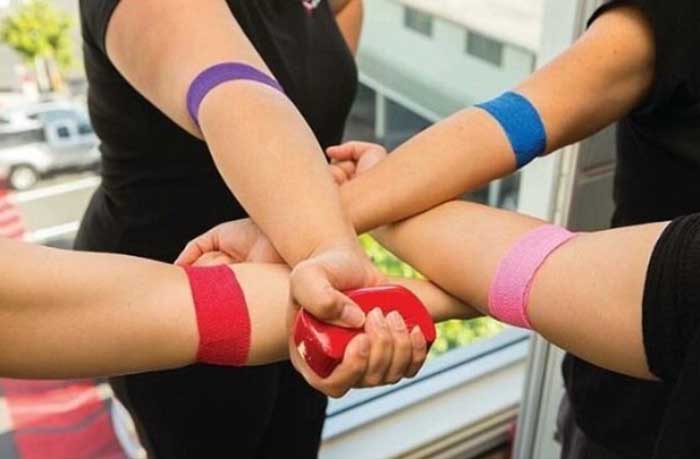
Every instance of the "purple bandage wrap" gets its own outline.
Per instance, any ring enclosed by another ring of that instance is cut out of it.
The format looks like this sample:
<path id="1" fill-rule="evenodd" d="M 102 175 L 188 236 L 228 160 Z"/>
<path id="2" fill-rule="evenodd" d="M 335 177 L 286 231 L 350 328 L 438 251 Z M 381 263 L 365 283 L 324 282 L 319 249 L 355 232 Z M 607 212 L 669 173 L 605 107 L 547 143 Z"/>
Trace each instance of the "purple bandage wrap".
<path id="1" fill-rule="evenodd" d="M 199 123 L 198 115 L 201 102 L 210 91 L 221 84 L 228 81 L 245 80 L 257 82 L 271 87 L 283 93 L 285 92 L 278 81 L 254 67 L 247 64 L 236 62 L 228 62 L 214 65 L 204 70 L 194 79 L 189 88 L 187 96 L 187 106 L 190 116 L 198 127 Z"/>
<path id="2" fill-rule="evenodd" d="M 490 315 L 502 322 L 522 328 L 532 329 L 527 313 L 527 308 L 531 287 L 536 274 L 549 255 L 562 245 L 577 235 L 564 228 L 552 225 L 545 225 L 531 231 L 520 238 L 512 247 L 500 262 L 490 287 L 488 301 Z"/>

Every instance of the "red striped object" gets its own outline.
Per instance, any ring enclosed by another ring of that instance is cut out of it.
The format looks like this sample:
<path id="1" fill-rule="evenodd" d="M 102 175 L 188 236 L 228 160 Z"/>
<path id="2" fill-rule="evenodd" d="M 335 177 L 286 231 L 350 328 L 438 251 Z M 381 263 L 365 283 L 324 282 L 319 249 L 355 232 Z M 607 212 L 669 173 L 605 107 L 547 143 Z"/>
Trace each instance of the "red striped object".
<path id="1" fill-rule="evenodd" d="M 0 189 L 0 237 L 16 239 L 23 239 L 26 229 L 20 213 L 17 207 L 11 200 L 7 191 L 3 189 Z"/>

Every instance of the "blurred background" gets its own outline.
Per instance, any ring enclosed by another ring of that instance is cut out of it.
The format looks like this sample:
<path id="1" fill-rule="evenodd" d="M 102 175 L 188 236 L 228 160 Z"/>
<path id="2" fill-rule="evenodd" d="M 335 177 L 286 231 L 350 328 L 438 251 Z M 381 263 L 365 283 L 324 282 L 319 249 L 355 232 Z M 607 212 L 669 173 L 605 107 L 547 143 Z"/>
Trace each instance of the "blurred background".
<path id="1" fill-rule="evenodd" d="M 348 139 L 378 142 L 391 149 L 437 121 L 462 108 L 494 96 L 517 83 L 535 68 L 541 41 L 544 0 L 365 0 L 365 24 L 358 58 L 361 83 L 345 134 Z M 10 192 L 5 198 L 20 215 L 24 240 L 69 249 L 87 203 L 100 178 L 98 144 L 86 112 L 86 84 L 81 61 L 79 20 L 76 0 L 0 0 L 0 186 Z M 98 382 L 72 381 L 37 383 L 0 380 L 0 455 L 1 459 L 142 457 L 126 414 L 114 404 L 108 387 Z M 420 406 L 439 392 L 461 391 L 488 372 L 497 356 L 501 365 L 517 363 L 522 367 L 528 334 L 507 328 L 489 319 L 443 322 L 426 368 L 416 380 L 385 389 L 358 391 L 330 405 L 322 457 L 347 457 L 348 445 L 360 445 L 355 436 L 384 422 L 401 427 L 400 418 L 413 419 L 403 410 Z M 447 399 L 425 413 L 430 427 L 413 426 L 375 440 L 383 445 L 372 454 L 352 457 L 439 457 L 430 453 L 414 456 L 407 453 L 431 447 L 429 439 L 469 434 L 469 415 L 457 424 L 451 420 L 466 408 Z M 520 392 L 521 375 L 514 379 L 516 387 L 501 391 L 497 410 L 486 406 L 487 416 L 479 414 L 472 398 L 473 415 L 491 423 L 481 430 L 491 432 L 467 453 L 455 457 L 508 457 L 508 441 Z M 519 207 L 520 176 L 515 175 L 463 197 L 512 210 Z M 421 276 L 365 235 L 361 242 L 376 264 L 387 273 L 412 277 Z M 409 446 L 391 449 L 398 442 Z"/>

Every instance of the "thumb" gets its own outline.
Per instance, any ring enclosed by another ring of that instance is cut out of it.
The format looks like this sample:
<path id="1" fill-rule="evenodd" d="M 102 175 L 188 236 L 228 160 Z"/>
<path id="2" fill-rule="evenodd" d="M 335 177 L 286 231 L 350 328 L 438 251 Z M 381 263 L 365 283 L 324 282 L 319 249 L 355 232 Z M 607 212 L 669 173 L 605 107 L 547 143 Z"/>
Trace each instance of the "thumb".
<path id="1" fill-rule="evenodd" d="M 327 273 L 319 265 L 305 262 L 300 264 L 293 270 L 290 280 L 291 295 L 296 304 L 302 307 L 317 318 L 325 322 L 349 328 L 359 328 L 364 324 L 365 316 L 363 310 L 348 297 L 331 286 Z"/>
<path id="2" fill-rule="evenodd" d="M 186 266 L 191 265 L 201 258 L 205 253 L 218 251 L 219 247 L 217 242 L 210 232 L 208 232 L 199 236 L 188 243 L 173 264 L 180 266 Z"/>

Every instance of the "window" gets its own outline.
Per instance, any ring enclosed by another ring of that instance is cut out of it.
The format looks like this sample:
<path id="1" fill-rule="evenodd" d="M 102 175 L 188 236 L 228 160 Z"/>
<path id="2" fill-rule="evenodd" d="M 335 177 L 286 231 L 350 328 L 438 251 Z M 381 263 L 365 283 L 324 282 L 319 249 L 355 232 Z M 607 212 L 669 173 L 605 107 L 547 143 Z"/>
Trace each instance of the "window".
<path id="1" fill-rule="evenodd" d="M 90 135 L 94 133 L 93 129 L 91 125 L 87 123 L 80 123 L 78 126 L 78 133 L 81 135 Z"/>
<path id="2" fill-rule="evenodd" d="M 345 136 L 348 140 L 357 139 L 365 139 L 368 141 L 377 141 L 377 136 L 375 130 L 377 121 L 376 112 L 377 96 L 374 90 L 360 83 L 346 127 Z"/>
<path id="3" fill-rule="evenodd" d="M 429 127 L 433 123 L 400 104 L 389 99 L 386 103 L 386 131 L 384 141 L 385 146 L 390 150 L 395 148 L 409 139 L 419 132 Z"/>
<path id="4" fill-rule="evenodd" d="M 503 51 L 504 47 L 503 43 L 472 31 L 467 32 L 466 52 L 471 55 L 479 58 L 483 60 L 499 67 L 503 64 Z"/>
<path id="5" fill-rule="evenodd" d="M 406 27 L 419 33 L 432 38 L 433 32 L 433 17 L 430 15 L 408 7 L 404 9 L 404 23 Z"/>
<path id="6" fill-rule="evenodd" d="M 67 139 L 71 137 L 70 130 L 69 131 L 68 127 L 62 126 L 57 129 L 57 134 L 58 138 L 65 139 Z"/>

